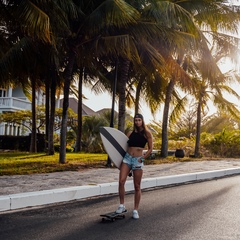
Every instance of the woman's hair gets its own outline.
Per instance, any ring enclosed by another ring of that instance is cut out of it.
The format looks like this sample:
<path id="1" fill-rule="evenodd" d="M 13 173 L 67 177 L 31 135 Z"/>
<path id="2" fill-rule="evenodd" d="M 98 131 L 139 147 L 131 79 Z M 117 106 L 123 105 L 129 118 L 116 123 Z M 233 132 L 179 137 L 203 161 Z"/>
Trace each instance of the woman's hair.
<path id="1" fill-rule="evenodd" d="M 137 132 L 140 132 L 139 128 L 136 126 L 135 122 L 135 118 L 141 118 L 142 120 L 142 125 L 144 133 L 145 134 L 148 130 L 147 126 L 145 124 L 144 119 L 142 114 L 137 113 L 136 115 L 135 113 L 134 120 L 134 130 L 137 130 Z"/>

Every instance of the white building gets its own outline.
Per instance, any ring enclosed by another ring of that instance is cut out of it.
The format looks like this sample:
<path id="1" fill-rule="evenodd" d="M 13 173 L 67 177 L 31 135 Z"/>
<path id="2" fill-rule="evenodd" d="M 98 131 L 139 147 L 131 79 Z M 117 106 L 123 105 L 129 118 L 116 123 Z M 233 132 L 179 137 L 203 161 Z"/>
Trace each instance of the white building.
<path id="1" fill-rule="evenodd" d="M 6 89 L 0 87 L 0 113 L 7 112 L 14 112 L 20 110 L 31 110 L 31 101 L 27 98 L 22 89 L 22 88 L 18 87 L 14 88 L 10 87 Z M 23 129 L 23 127 L 18 125 L 7 123 L 0 123 L 0 135 L 5 135 L 16 136 L 23 135 L 27 135 L 31 132 L 26 132 L 26 129 Z M 36 105 L 45 105 L 45 96 L 42 90 L 41 89 L 36 92 Z M 94 111 L 83 104 L 83 107 L 82 112 L 83 116 L 87 116 L 98 115 L 98 113 L 94 112 Z M 77 113 L 77 106 L 78 102 L 77 99 L 69 97 L 69 108 L 72 108 L 75 113 Z M 56 101 L 56 107 L 62 107 L 63 99 L 58 100 L 60 101 Z"/>
<path id="2" fill-rule="evenodd" d="M 31 103 L 29 99 L 27 98 L 22 89 L 22 88 L 18 87 L 14 88 L 11 87 L 7 88 L 0 88 L 0 113 L 7 112 L 14 112 L 20 110 L 31 110 Z M 0 135 L 13 135 L 11 136 L 23 135 L 22 132 L 21 126 L 7 123 L 0 123 Z M 43 104 L 44 100 L 44 96 L 40 93 L 41 94 L 36 94 L 37 96 L 37 105 Z"/>

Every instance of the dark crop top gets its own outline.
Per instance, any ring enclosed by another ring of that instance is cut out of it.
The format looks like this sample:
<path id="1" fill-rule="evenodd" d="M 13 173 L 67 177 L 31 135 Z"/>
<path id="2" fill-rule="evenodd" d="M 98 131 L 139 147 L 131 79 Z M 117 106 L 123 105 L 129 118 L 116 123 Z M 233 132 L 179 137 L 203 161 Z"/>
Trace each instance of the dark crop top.
<path id="1" fill-rule="evenodd" d="M 145 136 L 144 135 L 144 131 L 142 131 L 139 133 L 134 131 L 130 134 L 128 142 L 129 147 L 139 147 L 144 148 L 147 142 L 148 142 Z"/>

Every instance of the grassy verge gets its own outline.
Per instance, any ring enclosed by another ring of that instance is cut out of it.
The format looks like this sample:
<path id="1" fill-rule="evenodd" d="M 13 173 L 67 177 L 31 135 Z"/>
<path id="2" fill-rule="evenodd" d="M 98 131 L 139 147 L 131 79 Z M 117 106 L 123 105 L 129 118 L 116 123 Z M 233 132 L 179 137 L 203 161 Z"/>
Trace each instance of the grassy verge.
<path id="1" fill-rule="evenodd" d="M 62 171 L 76 171 L 87 168 L 100 167 L 105 167 L 107 159 L 107 154 L 96 154 L 74 153 L 67 153 L 66 157 L 67 161 L 66 164 L 59 164 L 59 154 L 56 153 L 55 155 L 51 156 L 41 153 L 36 153 L 32 154 L 28 153 L 0 153 L 0 176 L 5 175 L 29 174 L 36 173 L 46 173 Z"/>
<path id="2" fill-rule="evenodd" d="M 99 154 L 77 153 L 67 153 L 66 158 L 67 162 L 64 164 L 59 164 L 59 154 L 56 152 L 54 156 L 49 156 L 43 153 L 38 153 L 30 154 L 32 153 L 12 152 L 6 153 L 0 153 L 0 176 L 7 175 L 34 174 L 32 173 L 47 173 L 65 171 L 79 171 L 88 168 L 99 168 L 106 167 L 107 159 L 107 154 Z M 208 159 L 185 158 L 167 157 L 169 158 L 157 158 L 153 160 L 149 160 L 145 161 L 146 165 L 160 164 L 167 163 L 189 161 L 202 161 Z M 218 160 L 216 159 L 210 159 L 213 160 Z"/>

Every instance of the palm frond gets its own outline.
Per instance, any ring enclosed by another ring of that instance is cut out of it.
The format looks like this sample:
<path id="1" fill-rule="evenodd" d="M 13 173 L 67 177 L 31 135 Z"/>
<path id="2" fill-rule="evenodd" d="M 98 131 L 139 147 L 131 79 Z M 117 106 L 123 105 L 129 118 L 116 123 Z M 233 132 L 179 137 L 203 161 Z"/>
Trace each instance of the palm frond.
<path id="1" fill-rule="evenodd" d="M 236 104 L 233 103 L 222 97 L 222 95 L 215 95 L 213 101 L 214 105 L 216 105 L 220 111 L 222 111 L 228 113 L 232 116 L 236 118 L 236 119 L 240 119 L 240 112 Z"/>
<path id="2" fill-rule="evenodd" d="M 213 31 L 222 30 L 220 31 L 225 31 L 233 33 L 237 32 L 239 27 L 238 22 L 239 22 L 240 8 L 239 6 L 233 6 L 227 1 L 222 0 L 222 1 L 217 0 L 211 1 L 205 0 L 201 0 L 196 2 L 195 0 L 194 4 L 192 4 L 191 8 L 187 9 L 193 13 L 194 13 L 194 18 L 199 25 L 202 29 L 210 29 Z"/>
<path id="3" fill-rule="evenodd" d="M 110 55 L 115 57 L 116 58 L 118 56 L 127 57 L 128 59 L 140 62 L 140 59 L 138 55 L 138 51 L 137 51 L 135 46 L 132 41 L 131 37 L 127 34 L 125 35 L 119 35 L 102 37 L 95 42 L 96 43 L 95 47 L 95 51 L 99 56 L 103 56 Z"/>
<path id="4" fill-rule="evenodd" d="M 209 32 L 202 32 L 209 35 L 211 35 L 212 39 L 212 43 L 214 54 L 214 55 L 216 62 L 217 62 L 223 58 L 224 58 L 228 57 L 232 62 L 237 64 L 239 59 L 240 49 L 239 47 L 240 43 L 240 38 L 236 36 L 233 36 L 228 34 L 216 32 L 211 32 L 207 31 Z"/>
<path id="5" fill-rule="evenodd" d="M 164 58 L 158 50 L 152 45 L 149 42 L 145 41 L 136 42 L 136 43 L 138 50 L 139 53 L 140 51 L 140 59 L 141 59 L 140 63 L 144 63 L 145 64 L 139 67 L 141 68 L 145 67 L 148 73 L 150 72 L 153 73 L 157 70 L 158 72 L 163 74 L 166 73 L 167 67 L 166 68 L 166 63 Z"/>
<path id="6" fill-rule="evenodd" d="M 219 95 L 224 92 L 230 94 L 230 95 L 235 97 L 238 101 L 240 100 L 240 96 L 238 92 L 233 89 L 232 87 L 225 85 L 221 85 L 223 84 L 217 86 L 219 87 L 217 88 L 218 92 Z"/>
<path id="7" fill-rule="evenodd" d="M 21 23 L 21 27 L 22 29 L 25 33 L 26 34 L 34 39 L 38 38 L 39 39 L 45 42 L 51 42 L 50 23 L 49 16 L 35 4 L 33 2 L 29 1 L 23 1 L 25 0 L 21 1 L 19 5 L 15 7 L 14 15 L 17 20 Z"/>
<path id="8" fill-rule="evenodd" d="M 169 74 L 170 72 L 171 79 L 176 82 L 185 89 L 186 89 L 186 86 L 189 89 L 192 83 L 191 77 L 190 77 L 173 58 L 171 55 L 167 55 L 165 58 L 166 64 L 166 69 L 167 67 Z"/>
<path id="9" fill-rule="evenodd" d="M 130 5 L 125 2 L 126 1 L 120 0 L 106 0 L 99 6 L 87 17 L 85 22 L 84 24 L 84 28 L 81 28 L 81 32 L 87 31 L 90 36 L 98 34 L 106 30 L 106 29 L 110 30 L 111 28 L 115 30 L 122 28 L 126 28 L 132 24 L 137 24 L 137 20 L 141 17 L 138 11 Z"/>
<path id="10" fill-rule="evenodd" d="M 190 33 L 196 36 L 196 38 L 199 34 L 199 30 L 196 26 L 192 17 L 191 14 L 178 3 L 177 4 L 169 1 L 157 1 L 147 6 L 143 13 L 143 18 L 144 18 L 157 23 L 157 25 L 170 27 L 169 28 L 184 32 Z"/>
<path id="11" fill-rule="evenodd" d="M 169 120 L 169 122 L 173 123 L 177 121 L 179 118 L 179 116 L 185 109 L 186 104 L 187 106 L 188 100 L 187 96 L 185 96 L 181 98 L 178 97 L 177 100 L 178 98 L 177 104 L 174 105 L 174 108 L 170 115 Z M 176 92 L 175 93 L 176 95 Z"/>
<path id="12" fill-rule="evenodd" d="M 28 59 L 28 63 L 29 62 L 31 58 L 33 62 L 33 56 L 31 50 L 33 47 L 32 42 L 27 38 L 23 38 L 9 50 L 0 61 L 0 70 L 1 68 L 0 75 L 0 82 L 3 82 L 7 80 L 5 79 L 13 79 L 16 74 L 19 76 L 25 71 L 26 74 L 28 67 L 26 59 Z"/>

